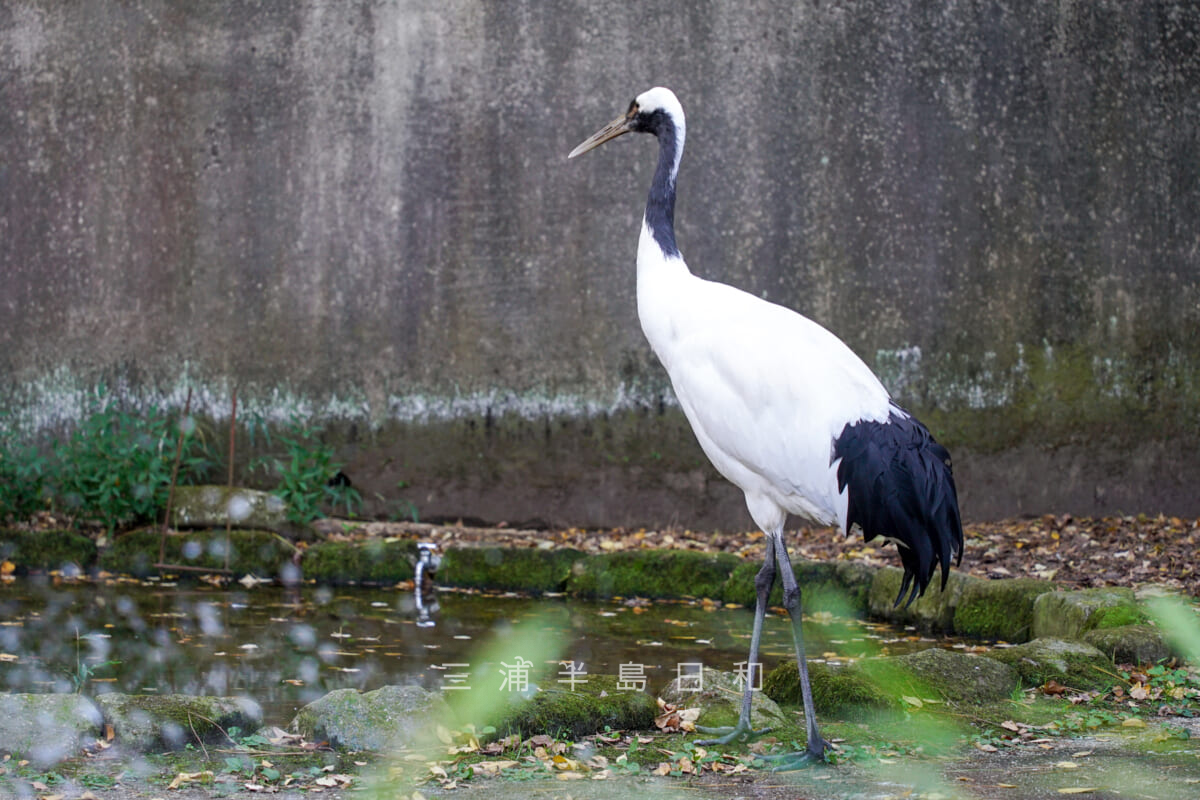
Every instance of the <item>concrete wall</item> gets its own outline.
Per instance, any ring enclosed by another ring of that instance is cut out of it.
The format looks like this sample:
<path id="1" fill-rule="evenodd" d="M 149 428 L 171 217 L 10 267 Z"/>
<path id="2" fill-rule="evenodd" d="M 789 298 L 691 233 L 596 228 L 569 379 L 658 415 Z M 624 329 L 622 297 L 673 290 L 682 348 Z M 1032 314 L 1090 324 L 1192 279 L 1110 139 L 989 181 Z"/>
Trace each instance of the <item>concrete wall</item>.
<path id="1" fill-rule="evenodd" d="M 750 525 L 737 497 L 707 467 L 636 324 L 633 254 L 654 144 L 631 136 L 569 163 L 568 150 L 653 84 L 674 87 L 690 116 L 677 217 L 680 243 L 695 273 L 730 282 L 810 315 L 843 337 L 955 452 L 966 515 L 976 518 L 1048 511 L 1200 513 L 1200 385 L 1200 8 L 1188 1 L 894 3 L 890 1 L 624 3 L 613 0 L 319 0 L 213 3 L 9 1 L 0 8 L 0 405 L 25 432 L 64 425 L 80 413 L 83 393 L 103 380 L 133 403 L 181 403 L 187 386 L 219 424 L 235 385 L 251 412 L 282 420 L 295 411 L 332 424 L 360 488 L 393 496 L 397 480 L 424 514 L 599 524 Z"/>

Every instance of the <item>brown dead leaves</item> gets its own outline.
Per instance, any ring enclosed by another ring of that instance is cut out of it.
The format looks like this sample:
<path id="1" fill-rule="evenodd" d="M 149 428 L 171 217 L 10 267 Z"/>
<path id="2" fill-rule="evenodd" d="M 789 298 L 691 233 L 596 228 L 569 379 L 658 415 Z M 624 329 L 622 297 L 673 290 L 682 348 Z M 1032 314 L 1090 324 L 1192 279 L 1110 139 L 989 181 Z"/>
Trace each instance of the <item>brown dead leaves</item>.
<path id="1" fill-rule="evenodd" d="M 695 724 L 700 712 L 699 708 L 680 709 L 676 706 L 665 702 L 662 698 L 657 698 L 657 702 L 660 713 L 654 720 L 655 727 L 666 733 L 685 731 L 690 732 L 695 732 Z"/>
<path id="2" fill-rule="evenodd" d="M 1200 574 L 1193 555 L 1200 545 L 1200 520 L 1161 516 L 1134 516 L 1079 518 L 1064 514 L 966 525 L 963 571 L 982 577 L 1036 577 L 1079 587 L 1139 584 L 1149 582 L 1169 585 L 1195 596 L 1200 594 Z M 480 528 L 404 522 L 349 523 L 332 520 L 317 523 L 330 538 L 391 537 L 430 540 L 448 547 L 481 546 L 522 547 L 549 549 L 569 547 L 592 553 L 645 549 L 685 549 L 706 552 L 730 552 L 755 561 L 762 558 L 765 540 L 759 532 L 718 533 L 686 530 L 604 529 L 517 530 L 503 526 Z M 843 536 L 836 528 L 804 528 L 788 533 L 789 550 L 800 557 L 813 560 L 854 560 L 873 565 L 894 565 L 898 561 L 893 548 L 864 544 L 859 536 Z"/>

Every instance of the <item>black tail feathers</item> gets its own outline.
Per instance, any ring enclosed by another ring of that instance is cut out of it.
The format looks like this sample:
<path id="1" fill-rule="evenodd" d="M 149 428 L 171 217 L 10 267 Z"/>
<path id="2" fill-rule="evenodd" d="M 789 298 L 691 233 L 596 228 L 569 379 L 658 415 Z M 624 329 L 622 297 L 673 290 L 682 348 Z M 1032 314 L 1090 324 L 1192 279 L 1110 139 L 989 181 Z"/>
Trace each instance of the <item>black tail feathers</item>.
<path id="1" fill-rule="evenodd" d="M 833 444 L 832 459 L 841 459 L 837 472 L 839 491 L 848 490 L 847 531 L 857 524 L 867 542 L 879 536 L 896 542 L 904 569 L 902 585 L 894 605 L 899 606 L 908 594 L 905 607 L 924 594 L 940 562 L 942 576 L 941 587 L 945 589 L 951 560 L 962 561 L 963 534 L 949 452 L 936 441 L 921 423 L 894 405 L 887 422 L 860 421 L 846 426 Z"/>

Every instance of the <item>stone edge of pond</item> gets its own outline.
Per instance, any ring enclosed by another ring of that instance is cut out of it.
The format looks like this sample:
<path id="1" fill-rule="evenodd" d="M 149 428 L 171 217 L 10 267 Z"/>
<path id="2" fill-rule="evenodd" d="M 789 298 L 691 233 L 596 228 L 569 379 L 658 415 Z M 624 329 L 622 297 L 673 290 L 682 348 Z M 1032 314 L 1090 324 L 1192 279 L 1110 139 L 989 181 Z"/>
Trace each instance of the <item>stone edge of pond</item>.
<path id="1" fill-rule="evenodd" d="M 1164 652 L 1170 649 L 1151 623 L 1138 595 L 1162 593 L 1154 586 L 1136 592 L 1129 588 L 1066 589 L 1046 580 L 1027 578 L 984 579 L 953 570 L 944 588 L 936 581 L 911 606 L 895 606 L 903 571 L 848 561 L 821 562 L 797 560 L 793 565 L 804 594 L 804 611 L 862 616 L 940 634 L 1019 644 L 1039 638 L 1091 641 L 1109 649 L 1113 656 Z M 590 554 L 571 548 L 473 546 L 446 548 L 435 580 L 441 586 L 471 590 L 564 595 L 592 599 L 631 598 L 704 600 L 750 607 L 754 602 L 753 580 L 760 564 L 728 553 L 646 549 Z M 413 579 L 418 545 L 413 539 L 328 540 L 300 547 L 271 531 L 235 530 L 230 533 L 229 567 L 234 576 L 252 575 L 261 580 L 347 585 L 393 585 Z M 155 575 L 162 530 L 150 527 L 129 531 L 99 549 L 92 539 L 69 530 L 27 531 L 0 527 L 0 561 L 12 561 L 18 574 L 54 571 L 79 574 L 94 570 L 144 577 Z M 164 563 L 190 566 L 180 577 L 225 567 L 226 531 L 192 530 L 166 536 Z M 777 586 L 770 603 L 781 604 Z"/>

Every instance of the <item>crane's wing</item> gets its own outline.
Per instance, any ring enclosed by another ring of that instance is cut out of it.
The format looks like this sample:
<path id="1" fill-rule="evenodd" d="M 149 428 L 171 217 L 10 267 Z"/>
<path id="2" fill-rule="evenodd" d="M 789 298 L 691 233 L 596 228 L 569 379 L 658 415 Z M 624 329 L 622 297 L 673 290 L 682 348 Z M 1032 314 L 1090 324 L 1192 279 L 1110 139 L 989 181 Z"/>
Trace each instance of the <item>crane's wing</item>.
<path id="1" fill-rule="evenodd" d="M 822 522 L 844 522 L 845 501 L 840 496 L 831 459 L 831 443 L 847 424 L 861 420 L 886 421 L 889 410 L 888 393 L 867 366 L 832 333 L 801 315 L 723 284 L 693 279 L 684 294 L 677 294 L 650 316 L 670 324 L 646 333 L 671 378 L 675 392 L 704 449 L 719 471 L 745 491 L 765 494 L 786 510 Z"/>

